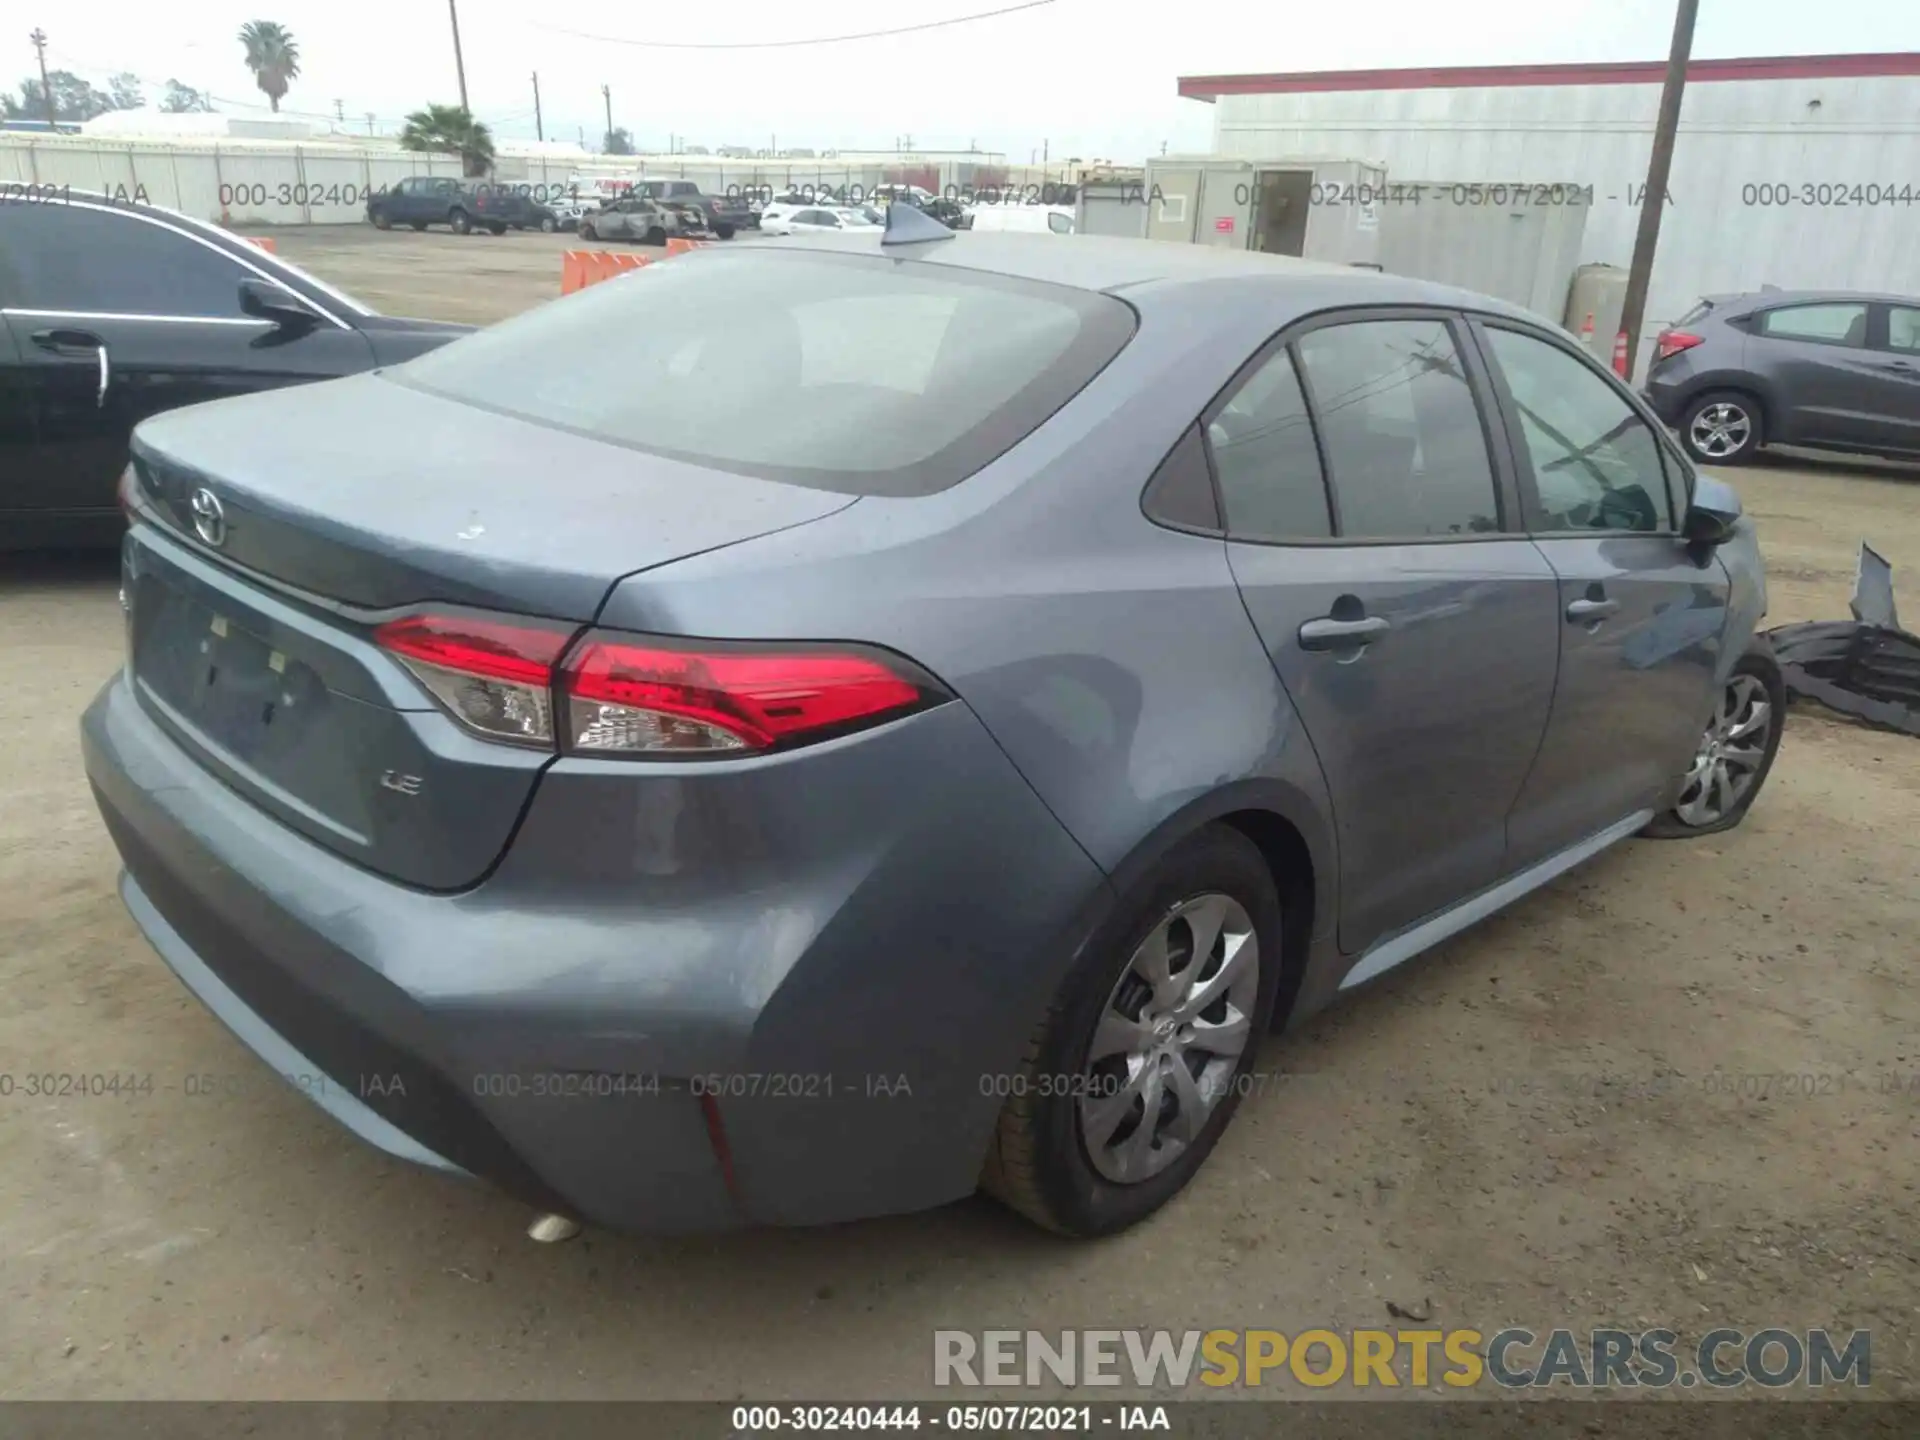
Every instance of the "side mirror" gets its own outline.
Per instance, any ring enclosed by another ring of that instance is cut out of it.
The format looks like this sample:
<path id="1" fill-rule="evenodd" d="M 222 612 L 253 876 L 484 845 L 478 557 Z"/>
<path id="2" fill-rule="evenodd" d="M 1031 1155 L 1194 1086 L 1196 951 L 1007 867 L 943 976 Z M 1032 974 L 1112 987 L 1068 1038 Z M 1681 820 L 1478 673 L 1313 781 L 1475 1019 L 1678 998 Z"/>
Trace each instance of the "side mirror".
<path id="1" fill-rule="evenodd" d="M 272 282 L 258 279 L 246 279 L 239 284 L 239 304 L 244 313 L 272 323 L 281 328 L 303 328 L 313 325 L 319 318 L 316 312 L 292 291 Z"/>
<path id="2" fill-rule="evenodd" d="M 1696 480 L 1691 502 L 1682 525 L 1682 537 L 1690 544 L 1717 546 L 1731 540 L 1743 511 L 1739 496 L 1730 486 L 1709 476 L 1699 475 Z"/>

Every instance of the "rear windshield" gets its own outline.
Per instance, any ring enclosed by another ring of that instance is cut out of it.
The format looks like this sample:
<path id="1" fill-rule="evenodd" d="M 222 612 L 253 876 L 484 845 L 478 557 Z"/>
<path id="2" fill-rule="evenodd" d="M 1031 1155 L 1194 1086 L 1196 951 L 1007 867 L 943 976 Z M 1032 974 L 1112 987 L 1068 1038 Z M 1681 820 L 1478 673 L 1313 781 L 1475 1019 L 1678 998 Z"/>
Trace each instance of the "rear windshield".
<path id="1" fill-rule="evenodd" d="M 1118 300 L 1097 293 L 893 258 L 743 249 L 706 251 L 630 271 L 385 372 L 392 379 L 439 395 L 561 429 L 724 470 L 844 493 L 902 496 L 933 493 L 970 475 L 1020 441 L 1090 381 L 1133 335 L 1134 312 Z"/>

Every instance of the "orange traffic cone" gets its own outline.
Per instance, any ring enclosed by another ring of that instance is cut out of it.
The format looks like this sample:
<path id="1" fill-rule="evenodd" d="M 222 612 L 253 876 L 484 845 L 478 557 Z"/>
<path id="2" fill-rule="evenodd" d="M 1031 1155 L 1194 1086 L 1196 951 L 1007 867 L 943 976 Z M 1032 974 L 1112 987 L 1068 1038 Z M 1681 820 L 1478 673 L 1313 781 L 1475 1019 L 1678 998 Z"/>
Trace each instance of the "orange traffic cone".
<path id="1" fill-rule="evenodd" d="M 1617 376 L 1624 380 L 1628 377 L 1628 338 L 1625 331 L 1621 331 L 1617 335 L 1613 350 L 1612 367 Z"/>
<path id="2" fill-rule="evenodd" d="M 1581 344 L 1590 348 L 1595 334 L 1595 316 L 1593 312 L 1588 312 L 1580 332 Z"/>

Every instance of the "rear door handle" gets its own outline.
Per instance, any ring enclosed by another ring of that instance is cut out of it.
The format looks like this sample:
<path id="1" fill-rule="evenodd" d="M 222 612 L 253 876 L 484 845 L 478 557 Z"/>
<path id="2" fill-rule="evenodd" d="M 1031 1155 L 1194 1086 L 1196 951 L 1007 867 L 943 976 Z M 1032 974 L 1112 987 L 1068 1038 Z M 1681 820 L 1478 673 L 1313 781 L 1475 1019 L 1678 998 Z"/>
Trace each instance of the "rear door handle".
<path id="1" fill-rule="evenodd" d="M 1320 651 L 1362 646 L 1386 633 L 1391 627 L 1390 622 L 1382 617 L 1375 616 L 1349 620 L 1322 617 L 1304 622 L 1297 632 L 1302 649 Z"/>
<path id="2" fill-rule="evenodd" d="M 1596 622 L 1611 616 L 1620 609 L 1620 601 L 1611 599 L 1587 599 L 1574 600 L 1566 608 L 1566 617 L 1569 622 L 1578 623 Z"/>
<path id="3" fill-rule="evenodd" d="M 56 328 L 33 332 L 29 338 L 39 348 L 55 353 L 76 350 L 92 350 L 96 358 L 98 375 L 96 397 L 96 408 L 103 407 L 111 376 L 106 342 L 93 332 L 66 328 Z"/>

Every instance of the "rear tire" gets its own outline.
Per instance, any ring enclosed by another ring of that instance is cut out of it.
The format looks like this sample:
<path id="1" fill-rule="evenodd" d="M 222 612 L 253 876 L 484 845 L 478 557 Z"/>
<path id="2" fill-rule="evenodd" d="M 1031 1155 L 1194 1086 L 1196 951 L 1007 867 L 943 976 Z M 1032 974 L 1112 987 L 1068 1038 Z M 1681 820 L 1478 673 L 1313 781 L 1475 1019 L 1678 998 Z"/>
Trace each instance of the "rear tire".
<path id="1" fill-rule="evenodd" d="M 1789 697 L 1779 665 L 1766 649 L 1755 647 L 1742 656 L 1722 688 L 1674 805 L 1648 823 L 1641 833 L 1651 839 L 1693 838 L 1718 833 L 1739 825 L 1756 800 L 1772 768 L 1784 730 Z"/>
<path id="2" fill-rule="evenodd" d="M 1765 441 L 1762 412 L 1758 400 L 1743 392 L 1723 390 L 1704 393 L 1688 405 L 1680 420 L 1679 437 L 1688 454 L 1697 464 L 1736 465 L 1750 462 Z"/>
<path id="3" fill-rule="evenodd" d="M 487 227 L 490 233 L 496 237 L 504 235 L 509 227 L 504 223 L 493 223 Z"/>
<path id="4" fill-rule="evenodd" d="M 598 236 L 591 222 L 582 221 L 579 225 L 577 231 L 579 238 L 586 240 L 597 240 Z"/>
<path id="5" fill-rule="evenodd" d="M 423 233 L 428 227 L 427 222 L 410 222 L 410 228 L 417 233 Z"/>
<path id="6" fill-rule="evenodd" d="M 655 226 L 647 231 L 644 237 L 644 243 L 654 246 L 664 245 L 667 237 L 663 227 Z"/>
<path id="7" fill-rule="evenodd" d="M 1116 1233 L 1151 1215 L 1182 1189 L 1200 1168 L 1232 1117 L 1273 1010 L 1282 968 L 1281 904 L 1266 860 L 1249 839 L 1225 825 L 1211 825 L 1178 844 L 1133 891 L 1082 955 L 1032 1035 L 999 1120 L 980 1183 L 987 1192 L 1048 1230 L 1082 1238 Z M 1228 981 L 1215 996 L 1208 993 L 1223 975 Z"/>
<path id="8" fill-rule="evenodd" d="M 736 232 L 734 226 L 727 224 L 720 224 L 715 227 L 715 233 L 718 239 L 725 240 L 732 239 Z"/>
<path id="9" fill-rule="evenodd" d="M 456 235 L 466 235 L 472 231 L 472 222 L 466 211 L 459 209 L 454 209 L 448 217 L 448 225 Z"/>
<path id="10" fill-rule="evenodd" d="M 539 228 L 544 233 L 550 234 L 556 232 L 558 225 L 554 216 L 542 217 Z"/>

